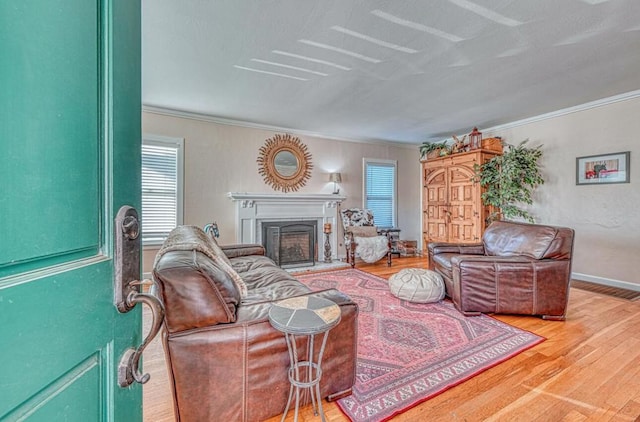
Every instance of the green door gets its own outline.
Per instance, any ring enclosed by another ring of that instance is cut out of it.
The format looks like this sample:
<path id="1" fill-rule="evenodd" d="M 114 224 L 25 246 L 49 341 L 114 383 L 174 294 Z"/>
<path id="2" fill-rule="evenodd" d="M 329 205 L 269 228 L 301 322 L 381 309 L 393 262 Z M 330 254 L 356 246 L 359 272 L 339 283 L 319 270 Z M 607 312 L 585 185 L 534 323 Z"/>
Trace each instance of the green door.
<path id="1" fill-rule="evenodd" d="M 140 140 L 141 136 L 140 51 L 140 0 L 1 0 L 0 5 L 0 420 L 71 421 L 138 421 L 142 419 L 140 384 L 120 389 L 117 380 L 117 364 L 125 350 L 138 344 L 141 336 L 140 305 L 127 313 L 119 313 L 114 305 L 114 216 L 122 205 L 140 206 Z"/>

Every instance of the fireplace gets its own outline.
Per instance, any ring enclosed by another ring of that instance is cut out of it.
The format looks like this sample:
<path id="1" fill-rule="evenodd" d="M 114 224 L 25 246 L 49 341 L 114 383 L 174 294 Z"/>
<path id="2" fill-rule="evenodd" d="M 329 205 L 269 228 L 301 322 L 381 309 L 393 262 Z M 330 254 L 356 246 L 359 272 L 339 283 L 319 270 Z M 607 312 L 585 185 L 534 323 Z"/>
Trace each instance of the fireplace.
<path id="1" fill-rule="evenodd" d="M 338 237 L 338 227 L 339 223 L 338 210 L 340 203 L 345 200 L 345 196 L 334 194 L 303 194 L 291 193 L 283 194 L 263 193 L 229 192 L 228 197 L 234 202 L 236 210 L 236 242 L 244 244 L 260 244 L 265 245 L 265 237 L 264 226 L 276 222 L 285 222 L 289 224 L 296 222 L 301 222 L 307 224 L 315 222 L 315 233 L 314 246 L 310 250 L 314 251 L 313 257 L 317 261 L 316 245 L 327 237 L 323 232 L 324 224 L 331 224 L 333 230 L 328 236 L 331 252 L 331 258 L 334 260 L 338 259 L 338 252 L 342 250 Z"/>
<path id="2" fill-rule="evenodd" d="M 317 221 L 286 221 L 262 222 L 262 243 L 265 248 L 266 257 L 267 256 L 274 260 L 276 264 L 283 268 L 287 268 L 303 266 L 314 266 L 316 259 L 317 243 L 316 239 L 317 225 Z"/>

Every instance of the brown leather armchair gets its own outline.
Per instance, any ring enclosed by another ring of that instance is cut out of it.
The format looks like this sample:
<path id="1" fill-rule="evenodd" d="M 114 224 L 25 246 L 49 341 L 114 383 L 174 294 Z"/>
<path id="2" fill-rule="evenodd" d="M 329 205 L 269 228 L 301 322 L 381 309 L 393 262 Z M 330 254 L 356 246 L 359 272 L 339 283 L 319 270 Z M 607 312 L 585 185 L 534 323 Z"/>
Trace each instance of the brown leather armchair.
<path id="1" fill-rule="evenodd" d="M 458 310 L 468 316 L 489 313 L 540 315 L 545 319 L 565 320 L 569 289 L 574 232 L 571 228 L 500 221 L 491 224 L 484 233 L 482 243 L 468 244 L 433 243 L 428 244 L 429 267 L 443 276 L 447 293 Z"/>

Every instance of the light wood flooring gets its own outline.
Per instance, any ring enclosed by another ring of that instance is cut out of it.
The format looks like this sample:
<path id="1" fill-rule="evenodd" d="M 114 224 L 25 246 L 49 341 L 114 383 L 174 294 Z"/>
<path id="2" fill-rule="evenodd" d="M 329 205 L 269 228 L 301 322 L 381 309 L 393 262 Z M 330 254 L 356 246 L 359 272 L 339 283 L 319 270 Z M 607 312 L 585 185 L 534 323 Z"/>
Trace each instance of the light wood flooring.
<path id="1" fill-rule="evenodd" d="M 497 315 L 497 319 L 548 338 L 544 342 L 415 407 L 396 417 L 393 421 L 542 421 L 546 422 L 611 421 L 640 421 L 640 301 L 629 301 L 573 288 L 571 288 L 567 320 L 563 322 L 547 321 L 534 317 Z M 144 417 L 145 422 L 173 421 L 173 406 L 161 342 L 157 337 L 144 353 L 144 369 L 151 374 L 151 380 L 143 387 Z M 425 258 L 394 258 L 392 267 L 388 268 L 383 261 L 374 265 L 358 264 L 358 268 L 386 278 L 403 268 L 428 266 Z M 327 421 L 348 421 L 336 405 L 325 401 L 324 406 Z M 320 417 L 314 415 L 308 406 L 300 411 L 299 421 L 319 421 Z M 149 323 L 150 313 L 144 311 L 145 325 Z M 289 411 L 286 421 L 293 421 L 293 412 Z M 274 422 L 281 420 L 278 416 L 268 420 Z"/>

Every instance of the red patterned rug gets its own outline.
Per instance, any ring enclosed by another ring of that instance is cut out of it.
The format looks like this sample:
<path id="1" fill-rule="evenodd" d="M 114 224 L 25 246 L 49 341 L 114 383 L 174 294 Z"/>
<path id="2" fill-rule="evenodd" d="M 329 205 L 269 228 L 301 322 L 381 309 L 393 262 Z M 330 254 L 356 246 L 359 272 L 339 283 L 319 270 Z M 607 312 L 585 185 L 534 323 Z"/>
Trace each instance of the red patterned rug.
<path id="1" fill-rule="evenodd" d="M 351 396 L 339 400 L 338 405 L 352 421 L 384 421 L 490 368 L 543 341 L 542 337 L 514 327 L 487 316 L 465 317 L 447 301 L 428 304 L 417 304 L 398 299 L 389 292 L 387 280 L 356 269 L 343 270 L 295 276 L 313 290 L 335 288 L 349 295 L 359 306 L 357 379 Z"/>

